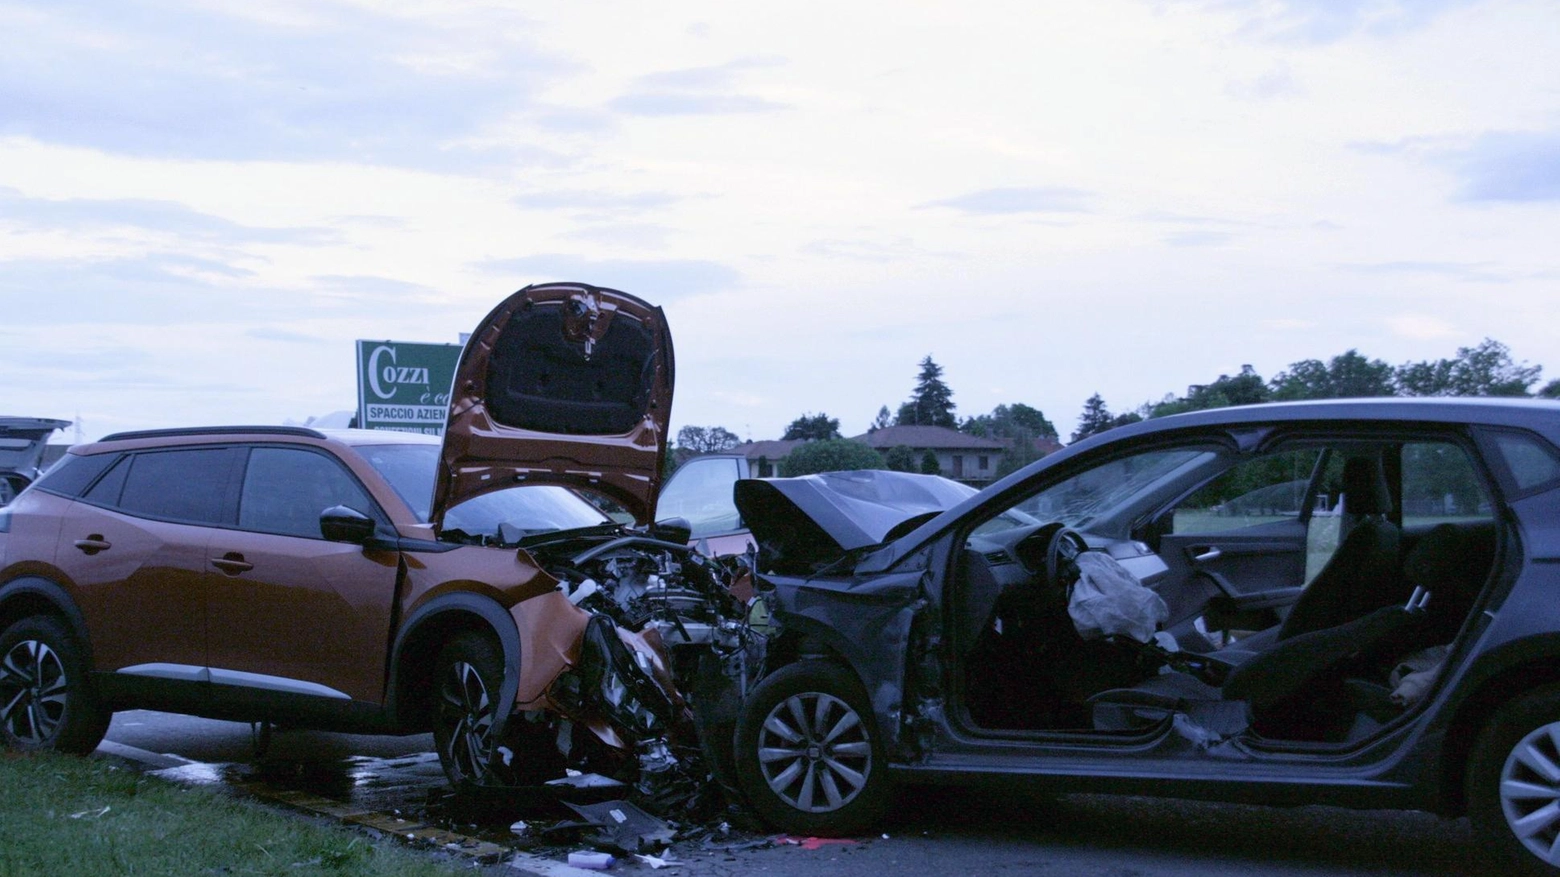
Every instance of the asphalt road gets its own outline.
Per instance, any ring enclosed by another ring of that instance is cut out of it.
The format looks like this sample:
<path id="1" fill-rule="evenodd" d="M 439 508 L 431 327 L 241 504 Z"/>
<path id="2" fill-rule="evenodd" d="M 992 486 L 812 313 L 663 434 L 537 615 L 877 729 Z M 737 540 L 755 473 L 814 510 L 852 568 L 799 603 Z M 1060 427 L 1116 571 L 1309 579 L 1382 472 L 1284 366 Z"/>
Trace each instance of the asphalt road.
<path id="1" fill-rule="evenodd" d="M 765 877 L 810 877 L 844 872 L 901 877 L 1022 874 L 1116 877 L 1288 877 L 1295 875 L 1356 875 L 1420 877 L 1490 873 L 1466 820 L 1449 820 L 1422 813 L 1360 812 L 1324 807 L 1278 808 L 1100 795 L 1029 796 L 943 789 L 904 790 L 894 817 L 877 836 L 812 848 L 790 844 L 760 849 L 721 850 L 694 843 L 679 844 L 669 855 L 685 864 L 673 873 L 691 877 L 761 874 Z M 440 779 L 431 759 L 413 757 L 432 748 L 428 735 L 401 738 L 367 737 L 311 732 L 284 732 L 274 736 L 267 762 L 298 767 L 300 776 L 327 765 L 346 763 L 412 763 L 420 773 L 395 794 L 426 797 Z M 108 739 L 124 745 L 204 762 L 249 763 L 252 757 L 249 726 L 142 711 L 117 714 Z M 650 872 L 646 865 L 631 862 L 614 870 Z"/>

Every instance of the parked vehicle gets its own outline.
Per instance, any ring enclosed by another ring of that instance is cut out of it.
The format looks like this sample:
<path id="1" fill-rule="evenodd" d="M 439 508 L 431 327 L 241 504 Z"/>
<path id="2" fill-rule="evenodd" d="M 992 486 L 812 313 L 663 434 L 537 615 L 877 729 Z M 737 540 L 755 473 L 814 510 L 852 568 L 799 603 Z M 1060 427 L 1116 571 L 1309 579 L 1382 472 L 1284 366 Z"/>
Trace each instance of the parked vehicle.
<path id="1" fill-rule="evenodd" d="M 444 440 L 391 432 L 270 427 L 172 429 L 119 434 L 74 449 L 0 513 L 0 742 L 17 749 L 93 750 L 116 709 L 143 707 L 296 727 L 388 733 L 433 732 L 445 771 L 458 789 L 542 782 L 581 764 L 653 785 L 675 782 L 699 756 L 688 710 L 675 682 L 705 655 L 734 647 L 745 610 L 725 592 L 726 571 L 690 549 L 686 524 L 652 525 L 673 388 L 672 342 L 661 310 L 623 293 L 574 283 L 524 288 L 501 304 L 478 326 L 461 357 Z M 638 527 L 619 526 L 574 491 L 597 490 L 634 514 Z"/>
<path id="2" fill-rule="evenodd" d="M 799 834 L 849 834 L 874 823 L 898 781 L 1026 783 L 1050 789 L 1467 813 L 1488 843 L 1525 871 L 1552 874 L 1560 856 L 1560 505 L 1560 404 L 1527 400 L 1394 400 L 1261 405 L 1184 414 L 1117 428 L 1049 456 L 943 512 L 910 522 L 873 545 L 858 541 L 847 509 L 822 510 L 801 480 L 742 481 L 735 503 L 758 543 L 755 587 L 767 614 L 766 656 L 735 721 L 733 769 L 749 801 L 773 825 Z"/>
<path id="3" fill-rule="evenodd" d="M 52 433 L 70 426 L 70 421 L 42 418 L 0 417 L 0 507 L 5 506 L 40 474 L 40 466 L 46 447 L 47 440 Z"/>

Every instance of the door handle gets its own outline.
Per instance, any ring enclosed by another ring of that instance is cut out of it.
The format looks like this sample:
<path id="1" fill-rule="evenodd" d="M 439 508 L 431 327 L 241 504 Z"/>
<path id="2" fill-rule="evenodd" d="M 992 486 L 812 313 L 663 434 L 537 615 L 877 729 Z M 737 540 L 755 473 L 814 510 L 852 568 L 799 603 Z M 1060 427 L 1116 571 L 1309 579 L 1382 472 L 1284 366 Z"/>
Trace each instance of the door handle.
<path id="1" fill-rule="evenodd" d="M 75 540 L 73 545 L 89 556 L 111 548 L 111 543 L 105 540 L 101 534 L 93 534 L 84 539 Z"/>
<path id="2" fill-rule="evenodd" d="M 1193 554 L 1192 559 L 1197 562 L 1202 563 L 1210 562 L 1221 557 L 1223 552 L 1217 547 L 1200 546 L 1192 549 Z"/>
<path id="3" fill-rule="evenodd" d="M 253 564 L 244 560 L 241 554 L 234 552 L 219 558 L 212 559 L 210 563 L 228 574 L 233 575 L 253 569 Z"/>

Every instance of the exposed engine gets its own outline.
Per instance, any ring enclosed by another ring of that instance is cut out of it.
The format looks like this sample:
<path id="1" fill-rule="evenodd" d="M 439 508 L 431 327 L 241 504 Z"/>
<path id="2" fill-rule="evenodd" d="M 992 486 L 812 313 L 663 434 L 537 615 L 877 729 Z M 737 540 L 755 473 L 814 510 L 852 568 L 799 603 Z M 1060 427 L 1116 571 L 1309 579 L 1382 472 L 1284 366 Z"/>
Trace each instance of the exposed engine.
<path id="1" fill-rule="evenodd" d="M 566 582 L 570 601 L 588 611 L 607 614 L 622 627 L 636 631 L 655 629 L 663 643 L 678 655 L 688 652 L 685 646 L 714 647 L 719 650 L 733 649 L 740 645 L 745 608 L 729 592 L 730 571 L 685 546 L 645 537 L 628 536 L 594 546 L 571 557 L 566 563 L 552 567 L 553 574 Z"/>
<path id="2" fill-rule="evenodd" d="M 655 807 L 694 806 L 695 799 L 710 801 L 712 770 L 720 780 L 722 752 L 708 750 L 710 741 L 730 737 L 729 731 L 708 734 L 710 721 L 724 724 L 734 719 L 735 693 L 742 687 L 754 655 L 762 655 L 763 637 L 750 629 L 747 605 L 732 594 L 730 584 L 746 570 L 745 558 L 710 559 L 683 544 L 621 531 L 528 540 L 524 546 L 560 583 L 560 589 L 576 607 L 592 615 L 582 639 L 578 664 L 558 678 L 550 690 L 551 697 L 576 726 L 597 717 L 611 725 L 620 741 L 618 751 L 635 765 L 631 771 L 611 771 L 634 784 L 637 799 Z M 644 650 L 624 643 L 650 641 L 670 663 L 659 667 Z M 563 748 L 566 761 L 578 761 L 572 747 L 595 748 L 575 735 Z"/>

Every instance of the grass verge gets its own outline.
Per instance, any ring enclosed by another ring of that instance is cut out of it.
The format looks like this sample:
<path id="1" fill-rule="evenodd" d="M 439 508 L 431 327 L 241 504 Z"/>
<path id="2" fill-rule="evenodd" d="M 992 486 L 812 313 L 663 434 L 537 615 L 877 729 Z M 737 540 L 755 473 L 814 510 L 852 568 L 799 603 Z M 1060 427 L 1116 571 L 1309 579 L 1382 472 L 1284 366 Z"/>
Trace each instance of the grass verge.
<path id="1" fill-rule="evenodd" d="M 312 823 L 207 789 L 182 787 L 105 761 L 47 754 L 25 755 L 0 750 L 0 876 L 85 874 L 104 875 L 299 875 L 336 874 L 444 877 L 470 872 L 344 829 Z"/>

